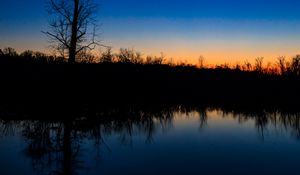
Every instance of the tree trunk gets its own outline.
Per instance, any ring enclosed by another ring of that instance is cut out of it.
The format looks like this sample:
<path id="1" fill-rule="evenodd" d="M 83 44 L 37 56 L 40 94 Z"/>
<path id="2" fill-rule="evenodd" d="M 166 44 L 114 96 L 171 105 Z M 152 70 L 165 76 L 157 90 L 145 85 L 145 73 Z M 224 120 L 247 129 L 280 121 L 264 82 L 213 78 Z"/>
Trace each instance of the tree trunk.
<path id="1" fill-rule="evenodd" d="M 81 0 L 74 0 L 74 9 L 72 25 L 71 38 L 71 42 L 69 50 L 69 63 L 75 63 L 76 59 L 76 53 L 77 47 L 76 49 L 77 43 L 77 35 L 78 29 L 77 31 L 78 24 L 79 2 Z"/>

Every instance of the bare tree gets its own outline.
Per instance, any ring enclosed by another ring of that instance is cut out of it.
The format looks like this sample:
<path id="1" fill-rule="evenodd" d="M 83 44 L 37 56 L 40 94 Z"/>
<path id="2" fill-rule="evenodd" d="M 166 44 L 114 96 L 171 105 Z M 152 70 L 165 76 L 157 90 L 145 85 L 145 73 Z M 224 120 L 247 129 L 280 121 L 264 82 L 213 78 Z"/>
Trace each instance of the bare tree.
<path id="1" fill-rule="evenodd" d="M 257 57 L 255 60 L 255 71 L 259 72 L 260 73 L 264 72 L 263 71 L 263 63 L 264 57 Z"/>
<path id="2" fill-rule="evenodd" d="M 277 64 L 280 70 L 280 74 L 283 75 L 285 75 L 286 71 L 286 61 L 284 56 L 281 56 L 277 58 L 278 62 L 277 60 Z"/>
<path id="3" fill-rule="evenodd" d="M 68 55 L 68 63 L 75 63 L 77 56 L 81 53 L 86 51 L 95 49 L 95 47 L 100 45 L 97 39 L 97 27 L 96 23 L 95 14 L 97 9 L 97 5 L 91 0 L 48 0 L 48 13 L 53 17 L 49 23 L 50 27 L 50 31 L 44 32 L 50 39 L 50 42 L 54 44 L 55 49 L 60 52 L 63 56 Z"/>
<path id="4" fill-rule="evenodd" d="M 204 62 L 205 64 L 205 59 L 202 55 L 200 56 L 199 56 L 198 60 L 199 68 L 201 69 L 205 68 Z"/>
<path id="5" fill-rule="evenodd" d="M 292 57 L 290 68 L 292 74 L 298 76 L 300 75 L 300 55 L 296 55 L 293 59 Z"/>

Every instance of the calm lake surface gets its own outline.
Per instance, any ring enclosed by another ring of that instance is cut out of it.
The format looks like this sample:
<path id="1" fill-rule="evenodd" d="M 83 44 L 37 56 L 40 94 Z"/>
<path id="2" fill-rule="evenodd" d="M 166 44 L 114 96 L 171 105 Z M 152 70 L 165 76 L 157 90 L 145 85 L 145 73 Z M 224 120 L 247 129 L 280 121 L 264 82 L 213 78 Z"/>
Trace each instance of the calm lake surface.
<path id="1" fill-rule="evenodd" d="M 296 114 L 266 113 L 256 114 L 242 114 L 231 112 L 223 112 L 219 110 L 194 111 L 184 112 L 180 110 L 147 117 L 145 113 L 140 113 L 134 119 L 126 118 L 119 120 L 98 120 L 89 121 L 83 117 L 78 120 L 61 122 L 55 121 L 17 120 L 12 121 L 0 120 L 0 175 L 13 174 L 103 174 L 107 175 L 120 174 L 136 175 L 147 174 L 232 174 L 300 174 L 299 164 L 300 160 L 300 116 Z"/>

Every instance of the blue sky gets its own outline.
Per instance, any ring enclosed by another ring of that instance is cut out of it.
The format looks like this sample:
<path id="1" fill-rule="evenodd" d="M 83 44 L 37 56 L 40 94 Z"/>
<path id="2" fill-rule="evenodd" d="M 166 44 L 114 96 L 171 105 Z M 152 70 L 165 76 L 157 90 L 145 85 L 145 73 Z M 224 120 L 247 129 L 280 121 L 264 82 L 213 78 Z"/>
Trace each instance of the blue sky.
<path id="1" fill-rule="evenodd" d="M 190 0 L 95 0 L 99 5 L 99 11 L 97 17 L 102 25 L 101 30 L 101 38 L 104 44 L 112 46 L 116 49 L 123 47 L 133 48 L 139 50 L 145 54 L 151 54 L 156 55 L 162 52 L 168 57 L 194 62 L 202 54 L 210 63 L 237 62 L 241 62 L 244 60 L 253 60 L 258 56 L 264 56 L 267 60 L 272 61 L 277 57 L 282 55 L 291 56 L 299 53 L 300 47 L 300 14 L 297 9 L 300 5 L 300 1 L 291 0 Z M 14 47 L 20 50 L 30 49 L 35 50 L 48 51 L 47 44 L 47 38 L 40 32 L 47 29 L 47 21 L 50 19 L 45 10 L 45 4 L 46 0 L 11 0 L 3 2 L 0 7 L 0 48 L 8 46 Z"/>
<path id="2" fill-rule="evenodd" d="M 300 16 L 297 9 L 300 4 L 300 2 L 295 0 L 224 0 L 126 0 L 103 0 L 99 2 L 103 5 L 103 12 L 104 16 L 123 17 L 152 17 L 181 18 L 213 18 L 236 19 L 298 19 Z"/>

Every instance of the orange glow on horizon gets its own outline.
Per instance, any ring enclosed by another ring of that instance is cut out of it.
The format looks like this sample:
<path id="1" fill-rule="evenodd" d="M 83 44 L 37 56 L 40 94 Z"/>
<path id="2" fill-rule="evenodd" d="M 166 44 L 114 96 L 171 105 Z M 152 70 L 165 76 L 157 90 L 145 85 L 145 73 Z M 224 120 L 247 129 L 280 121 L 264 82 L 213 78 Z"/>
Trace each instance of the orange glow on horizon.
<path id="1" fill-rule="evenodd" d="M 199 53 L 185 52 L 181 52 L 169 54 L 166 52 L 162 52 L 165 56 L 165 60 L 166 62 L 171 61 L 176 64 L 179 63 L 183 63 L 197 65 L 199 64 L 199 58 L 202 57 L 204 58 L 204 64 L 208 66 L 226 64 L 230 65 L 243 64 L 246 62 L 248 62 L 252 64 L 254 63 L 256 58 L 261 57 L 265 58 L 264 59 L 263 65 L 271 64 L 275 64 L 277 61 L 278 57 L 285 56 L 287 60 L 297 55 L 297 52 L 293 53 L 285 54 L 268 53 L 262 54 L 261 55 L 253 53 L 233 52 L 220 52 L 217 51 L 213 52 L 205 52 Z M 158 53 L 156 56 L 160 56 Z"/>
<path id="2" fill-rule="evenodd" d="M 165 64 L 171 61 L 175 64 L 181 63 L 197 65 L 199 64 L 199 58 L 201 55 L 204 59 L 204 65 L 210 67 L 217 65 L 226 64 L 231 65 L 242 64 L 246 61 L 253 64 L 257 57 L 264 57 L 264 63 L 265 67 L 268 63 L 275 64 L 279 56 L 285 56 L 287 60 L 293 57 L 299 53 L 296 49 L 287 49 L 286 51 L 282 51 L 285 49 L 271 48 L 262 48 L 258 49 L 254 48 L 250 49 L 242 48 L 238 49 L 228 48 L 230 49 L 218 48 L 215 49 L 211 48 L 201 49 L 177 47 L 166 47 L 166 49 L 156 48 L 149 48 L 141 46 L 137 48 L 132 47 L 136 51 L 141 52 L 143 57 L 145 57 L 148 55 L 157 56 L 161 56 L 161 52 L 165 57 Z M 24 47 L 21 42 L 15 49 L 20 53 L 26 50 L 40 51 L 47 54 L 51 54 L 53 53 L 47 46 L 47 42 L 41 42 L 37 47 L 34 43 L 30 43 Z M 119 48 L 127 48 L 125 47 L 113 47 L 113 53 L 118 53 Z M 95 55 L 100 55 L 100 48 L 94 51 Z M 101 50 L 102 52 L 106 49 L 102 48 Z M 257 52 L 254 50 L 258 50 Z"/>

